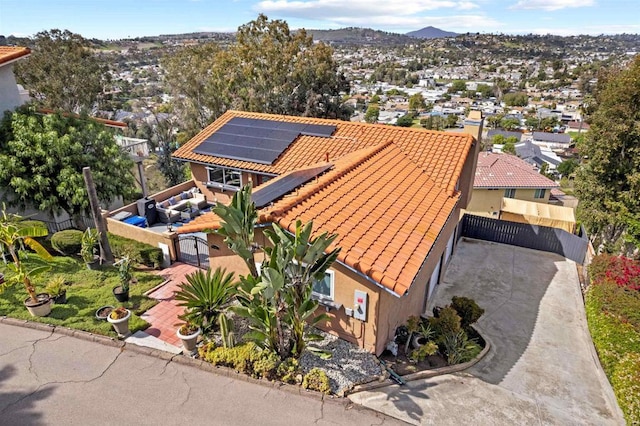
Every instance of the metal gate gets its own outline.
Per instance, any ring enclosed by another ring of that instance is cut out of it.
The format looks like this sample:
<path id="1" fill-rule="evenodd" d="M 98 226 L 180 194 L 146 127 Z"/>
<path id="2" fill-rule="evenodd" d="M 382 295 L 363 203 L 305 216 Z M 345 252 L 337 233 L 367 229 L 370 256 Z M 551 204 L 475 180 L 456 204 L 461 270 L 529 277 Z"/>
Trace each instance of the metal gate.
<path id="1" fill-rule="evenodd" d="M 185 235 L 187 236 L 180 236 L 177 241 L 178 243 L 178 259 L 183 262 L 205 269 L 209 268 L 209 253 L 208 244 L 205 239 L 195 236 Z"/>

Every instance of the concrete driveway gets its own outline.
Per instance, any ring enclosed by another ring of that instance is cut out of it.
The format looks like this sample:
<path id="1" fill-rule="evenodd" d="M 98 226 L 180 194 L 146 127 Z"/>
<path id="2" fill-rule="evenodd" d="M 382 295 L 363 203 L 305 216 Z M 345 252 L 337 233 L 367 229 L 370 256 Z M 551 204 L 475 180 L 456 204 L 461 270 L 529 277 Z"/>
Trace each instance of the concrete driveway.
<path id="1" fill-rule="evenodd" d="M 610 386 L 598 362 L 588 331 L 575 263 L 558 255 L 516 247 L 473 240 L 464 240 L 459 245 L 443 281 L 437 290 L 435 304 L 445 306 L 455 295 L 472 297 L 486 311 L 476 327 L 492 346 L 486 357 L 473 367 L 464 372 L 415 381 L 403 387 L 390 386 L 373 391 L 355 394 L 350 397 L 353 401 L 414 424 L 599 424 L 625 424 Z"/>

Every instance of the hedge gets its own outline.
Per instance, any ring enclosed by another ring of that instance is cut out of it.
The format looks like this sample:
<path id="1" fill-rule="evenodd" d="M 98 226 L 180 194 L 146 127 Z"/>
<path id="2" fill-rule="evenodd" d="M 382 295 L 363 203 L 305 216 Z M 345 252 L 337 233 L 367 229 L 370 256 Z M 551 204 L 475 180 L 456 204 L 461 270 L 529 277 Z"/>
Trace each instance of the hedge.
<path id="1" fill-rule="evenodd" d="M 51 244 L 54 249 L 61 254 L 67 256 L 77 256 L 81 249 L 82 231 L 71 229 L 55 232 L 51 238 Z"/>
<path id="2" fill-rule="evenodd" d="M 139 242 L 128 238 L 108 233 L 109 242 L 114 256 L 119 257 L 127 256 L 133 261 L 137 263 L 156 268 L 159 268 L 162 263 L 163 258 L 163 254 L 161 249 L 148 244 Z"/>
<path id="3" fill-rule="evenodd" d="M 591 283 L 586 295 L 586 310 L 589 329 L 603 368 L 610 382 L 628 424 L 640 424 L 640 291 L 632 289 L 639 278 L 635 276 L 636 267 L 627 260 L 617 260 L 609 256 L 597 256 L 592 267 L 590 267 Z M 625 280 L 619 280 L 622 275 Z"/>

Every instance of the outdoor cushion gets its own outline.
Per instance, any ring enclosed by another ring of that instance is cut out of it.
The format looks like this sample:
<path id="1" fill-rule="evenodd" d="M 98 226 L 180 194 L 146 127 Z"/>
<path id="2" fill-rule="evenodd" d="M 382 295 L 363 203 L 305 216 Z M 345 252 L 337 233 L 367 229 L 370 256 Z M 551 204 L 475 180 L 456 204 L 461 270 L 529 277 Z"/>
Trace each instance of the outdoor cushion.
<path id="1" fill-rule="evenodd" d="M 176 201 L 175 197 L 171 197 L 167 200 L 169 203 L 169 205 L 175 205 L 177 203 L 177 199 Z"/>
<path id="2" fill-rule="evenodd" d="M 163 201 L 165 202 L 160 203 L 160 207 L 164 208 L 166 208 L 164 209 L 169 208 L 170 204 L 168 200 Z"/>
<path id="3" fill-rule="evenodd" d="M 186 192 L 182 192 L 180 195 L 180 196 L 182 200 L 186 200 L 186 199 L 190 198 L 188 194 Z"/>

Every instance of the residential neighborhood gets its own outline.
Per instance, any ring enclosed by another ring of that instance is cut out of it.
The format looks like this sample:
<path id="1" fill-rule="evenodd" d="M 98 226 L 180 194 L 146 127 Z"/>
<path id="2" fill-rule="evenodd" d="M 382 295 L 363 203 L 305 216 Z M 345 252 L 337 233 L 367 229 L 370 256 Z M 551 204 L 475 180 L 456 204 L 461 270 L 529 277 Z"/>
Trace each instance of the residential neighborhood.
<path id="1" fill-rule="evenodd" d="M 636 313 L 640 278 L 636 158 L 640 60 L 638 35 L 576 36 L 451 33 L 424 27 L 434 38 L 357 28 L 290 31 L 288 22 L 261 14 L 232 32 L 205 32 L 98 40 L 55 28 L 28 37 L 0 36 L 0 249 L 0 328 L 6 347 L 0 353 L 0 411 L 7 424 L 91 423 L 164 424 L 185 421 L 195 424 L 306 424 L 330 422 L 340 424 L 636 424 L 640 419 L 640 325 Z M 153 414 L 129 409 L 115 414 L 94 397 L 103 394 L 112 405 L 124 393 Z M 237 400 L 262 399 L 263 418 L 253 409 L 237 410 Z M 63 398 L 80 401 L 82 409 L 49 413 Z"/>

